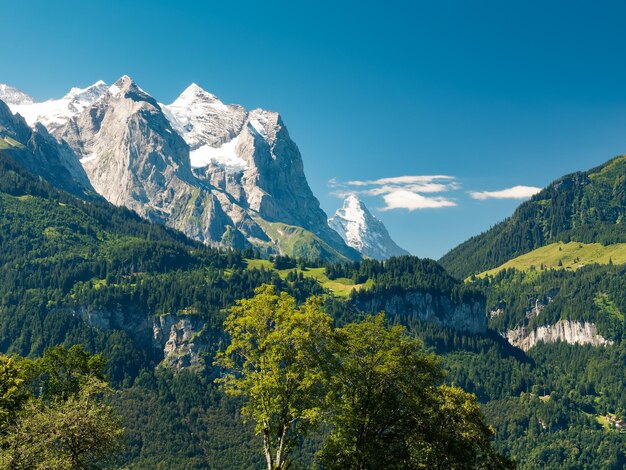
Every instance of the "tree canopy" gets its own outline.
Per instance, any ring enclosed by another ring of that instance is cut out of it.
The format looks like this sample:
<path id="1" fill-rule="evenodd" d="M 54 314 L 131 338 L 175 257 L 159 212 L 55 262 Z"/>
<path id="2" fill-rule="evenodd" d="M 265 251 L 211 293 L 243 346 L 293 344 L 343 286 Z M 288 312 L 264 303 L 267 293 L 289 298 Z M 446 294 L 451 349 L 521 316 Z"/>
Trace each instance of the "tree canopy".
<path id="1" fill-rule="evenodd" d="M 493 450 L 490 442 L 493 432 L 486 424 L 475 397 L 456 387 L 441 385 L 444 373 L 436 356 L 425 353 L 419 340 L 409 336 L 402 326 L 387 327 L 383 314 L 367 317 L 361 322 L 334 329 L 331 317 L 321 311 L 320 298 L 312 297 L 299 307 L 294 298 L 285 293 L 277 294 L 271 286 L 262 286 L 253 298 L 239 301 L 226 320 L 225 327 L 232 341 L 216 361 L 226 371 L 218 381 L 229 395 L 243 398 L 242 414 L 256 424 L 256 432 L 263 437 L 267 470 L 282 469 L 288 467 L 293 446 L 323 419 L 327 424 L 321 431 L 326 437 L 318 456 L 321 467 L 330 469 L 507 468 L 512 464 Z"/>

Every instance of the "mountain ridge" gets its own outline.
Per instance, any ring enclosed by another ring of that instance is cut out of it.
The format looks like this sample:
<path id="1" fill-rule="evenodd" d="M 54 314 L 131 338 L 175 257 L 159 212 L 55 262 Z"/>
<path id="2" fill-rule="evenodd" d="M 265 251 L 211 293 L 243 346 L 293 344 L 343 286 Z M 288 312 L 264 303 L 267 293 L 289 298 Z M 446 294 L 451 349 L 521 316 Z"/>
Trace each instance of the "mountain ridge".
<path id="1" fill-rule="evenodd" d="M 340 236 L 327 226 L 327 218 L 308 185 L 300 152 L 290 137 L 278 113 L 257 109 L 248 112 L 238 105 L 225 105 L 216 97 L 194 84 L 188 87 L 172 105 L 161 105 L 126 75 L 109 87 L 102 80 L 84 89 L 74 88 L 61 99 L 37 103 L 26 102 L 11 105 L 12 111 L 25 114 L 34 126 L 43 124 L 60 143 L 67 142 L 80 161 L 91 185 L 101 195 L 115 204 L 129 207 L 148 219 L 169 225 L 206 244 L 242 248 L 254 246 L 266 252 L 292 255 L 289 246 L 263 229 L 258 220 L 301 227 L 304 240 L 312 245 L 299 249 L 299 255 L 322 254 L 329 259 L 357 260 L 361 255 L 344 243 Z M 225 155 L 224 143 L 230 144 Z"/>
<path id="2" fill-rule="evenodd" d="M 474 236 L 451 250 L 438 261 L 453 274 L 460 278 L 495 268 L 511 259 L 553 242 L 579 241 L 585 243 L 597 242 L 605 244 L 626 242 L 626 226 L 622 224 L 626 219 L 626 155 L 613 158 L 603 164 L 586 171 L 571 173 L 556 180 L 517 208 L 511 216 L 480 235 Z"/>

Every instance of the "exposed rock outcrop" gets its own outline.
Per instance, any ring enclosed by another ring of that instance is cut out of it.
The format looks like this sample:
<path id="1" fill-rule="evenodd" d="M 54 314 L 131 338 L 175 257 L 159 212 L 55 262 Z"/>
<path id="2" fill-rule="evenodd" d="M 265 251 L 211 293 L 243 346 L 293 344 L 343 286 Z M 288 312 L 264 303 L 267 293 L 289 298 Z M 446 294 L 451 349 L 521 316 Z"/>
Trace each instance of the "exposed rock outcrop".
<path id="1" fill-rule="evenodd" d="M 162 351 L 164 364 L 178 370 L 185 368 L 200 368 L 204 367 L 203 355 L 209 349 L 210 345 L 206 338 L 203 338 L 204 326 L 202 319 L 192 316 L 162 315 L 153 319 L 153 341 L 154 347 Z"/>
<path id="2" fill-rule="evenodd" d="M 476 300 L 471 302 L 454 303 L 447 295 L 437 295 L 426 292 L 413 291 L 399 294 L 369 296 L 355 301 L 355 305 L 358 309 L 373 314 L 383 310 L 389 318 L 400 317 L 404 323 L 414 320 L 437 323 L 442 326 L 471 333 L 484 333 L 487 328 L 487 320 L 485 314 L 485 305 L 483 301 Z"/>
<path id="3" fill-rule="evenodd" d="M 571 344 L 590 344 L 596 346 L 604 346 L 612 344 L 612 341 L 606 339 L 597 333 L 596 327 L 595 323 L 566 320 L 561 320 L 552 325 L 540 326 L 532 330 L 526 326 L 507 331 L 503 336 L 514 346 L 526 351 L 541 342 L 546 343 L 553 343 L 558 341 L 562 341 Z"/>

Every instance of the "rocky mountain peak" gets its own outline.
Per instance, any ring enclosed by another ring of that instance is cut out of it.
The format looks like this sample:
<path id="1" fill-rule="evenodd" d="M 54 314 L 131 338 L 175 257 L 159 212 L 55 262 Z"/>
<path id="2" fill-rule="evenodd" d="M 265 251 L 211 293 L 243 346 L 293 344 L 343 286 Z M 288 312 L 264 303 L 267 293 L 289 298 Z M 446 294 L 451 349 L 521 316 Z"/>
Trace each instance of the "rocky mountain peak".
<path id="1" fill-rule="evenodd" d="M 195 83 L 191 83 L 179 96 L 176 101 L 183 102 L 209 102 L 224 105 L 218 98 L 218 97 L 209 92 L 205 90 Z"/>
<path id="2" fill-rule="evenodd" d="M 170 105 L 161 105 L 125 74 L 108 88 L 102 81 L 84 89 L 73 88 L 63 99 L 34 104 L 29 124 L 41 123 L 58 142 L 66 142 L 80 170 L 85 172 L 96 192 L 114 204 L 130 208 L 145 218 L 169 225 L 204 243 L 241 248 L 253 244 L 270 253 L 282 253 L 294 256 L 332 260 L 359 259 L 359 253 L 346 245 L 338 234 L 327 225 L 327 217 L 306 181 L 301 154 L 277 113 L 260 109 L 249 111 L 238 105 L 225 105 L 214 95 L 193 83 Z"/>
<path id="3" fill-rule="evenodd" d="M 123 75 L 116 81 L 114 83 L 110 88 L 113 89 L 114 87 L 126 91 L 134 87 L 134 88 L 138 88 L 136 84 L 133 79 L 129 76 L 127 75 Z"/>
<path id="4" fill-rule="evenodd" d="M 118 79 L 115 83 L 108 88 L 108 94 L 114 98 L 119 98 L 130 99 L 136 102 L 146 102 L 158 108 L 159 106 L 156 100 L 137 85 L 133 79 L 126 74 Z"/>
<path id="5" fill-rule="evenodd" d="M 72 87 L 68 93 L 62 98 L 73 101 L 88 101 L 90 105 L 92 103 L 105 93 L 108 88 L 107 84 L 104 81 L 100 80 L 99 81 L 85 88 Z"/>
<path id="6" fill-rule="evenodd" d="M 346 243 L 367 257 L 377 259 L 384 259 L 394 256 L 409 255 L 407 251 L 399 247 L 391 238 L 386 228 L 382 222 L 372 215 L 363 202 L 354 194 L 350 194 L 345 199 L 342 206 L 328 222 L 330 226 L 343 238 Z"/>
<path id="7" fill-rule="evenodd" d="M 211 152 L 210 148 L 217 148 L 232 140 L 240 133 L 247 115 L 246 111 L 240 105 L 226 105 L 214 95 L 206 91 L 194 83 L 184 90 L 176 100 L 169 105 L 161 105 L 171 124 L 190 146 L 192 151 L 204 146 L 208 146 L 205 152 Z"/>

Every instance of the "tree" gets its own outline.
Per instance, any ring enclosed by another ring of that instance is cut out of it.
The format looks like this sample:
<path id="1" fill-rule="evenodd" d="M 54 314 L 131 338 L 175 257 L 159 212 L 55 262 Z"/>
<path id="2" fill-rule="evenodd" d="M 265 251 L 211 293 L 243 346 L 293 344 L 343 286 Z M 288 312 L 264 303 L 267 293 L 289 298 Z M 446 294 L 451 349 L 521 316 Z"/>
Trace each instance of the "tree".
<path id="1" fill-rule="evenodd" d="M 111 391 L 102 377 L 104 359 L 99 355 L 91 356 L 78 345 L 68 349 L 57 347 L 45 351 L 43 357 L 35 360 L 0 357 L 0 415 L 3 419 L 0 440 L 0 458 L 3 468 L 18 469 L 66 469 L 98 468 L 106 463 L 111 455 L 122 446 L 124 433 L 120 420 L 106 400 Z"/>
<path id="2" fill-rule="evenodd" d="M 101 354 L 91 355 L 84 350 L 81 345 L 75 345 L 69 348 L 58 346 L 45 350 L 43 356 L 33 361 L 31 366 L 25 365 L 28 369 L 29 381 L 34 393 L 44 400 L 65 400 L 72 396 L 77 396 L 85 380 L 94 379 L 104 381 L 103 371 L 106 361 Z"/>
<path id="3" fill-rule="evenodd" d="M 330 400 L 330 432 L 319 456 L 322 466 L 331 469 L 351 469 L 482 468 L 506 468 L 508 462 L 492 450 L 489 440 L 493 432 L 485 425 L 475 397 L 455 387 L 438 385 L 444 376 L 436 356 L 425 354 L 419 340 L 408 336 L 401 326 L 386 327 L 383 313 L 336 330 L 337 340 L 336 356 L 337 371 L 333 378 L 333 393 Z"/>
<path id="4" fill-rule="evenodd" d="M 225 330 L 231 335 L 231 342 L 224 352 L 218 355 L 216 363 L 227 370 L 218 381 L 227 394 L 244 398 L 242 414 L 256 424 L 256 433 L 262 435 L 266 462 L 268 470 L 284 469 L 288 466 L 290 453 L 296 441 L 320 421 L 329 380 L 332 334 L 332 319 L 320 311 L 320 298 L 310 298 L 301 306 L 297 308 L 295 299 L 285 293 L 277 294 L 272 286 L 265 285 L 256 290 L 254 298 L 237 301 L 225 322 Z"/>
<path id="5" fill-rule="evenodd" d="M 434 389 L 425 408 L 426 421 L 414 422 L 413 432 L 409 434 L 408 444 L 410 449 L 412 468 L 469 470 L 474 469 L 501 469 L 514 468 L 514 464 L 494 450 L 490 440 L 493 436 L 493 430 L 485 424 L 483 415 L 474 395 L 468 393 L 459 388 L 446 385 L 440 385 Z"/>
<path id="6" fill-rule="evenodd" d="M 38 399 L 31 399 L 22 412 L 20 418 L 11 429 L 5 440 L 6 448 L 4 458 L 8 468 L 17 469 L 42 469 L 46 468 L 73 469 L 101 468 L 111 455 L 122 447 L 124 431 L 110 405 L 105 403 L 101 398 L 110 391 L 104 382 L 91 378 L 83 385 L 76 396 L 71 396 L 66 400 L 57 400 L 52 405 L 48 406 Z"/>
<path id="7" fill-rule="evenodd" d="M 14 419 L 17 412 L 21 409 L 28 398 L 27 392 L 25 388 L 25 381 L 23 376 L 23 372 L 19 367 L 14 358 L 9 358 L 5 356 L 0 356 L 0 433 L 4 432 L 6 428 Z"/>
<path id="8" fill-rule="evenodd" d="M 443 376 L 435 358 L 424 354 L 420 342 L 405 335 L 402 326 L 386 328 L 383 313 L 373 317 L 367 317 L 363 322 L 350 324 L 337 330 L 337 360 L 339 367 L 333 378 L 334 392 L 330 404 L 331 410 L 331 431 L 320 454 L 320 459 L 325 467 L 342 469 L 397 468 L 409 468 L 410 460 L 409 449 L 404 437 L 408 427 L 407 418 L 412 416 L 413 411 L 419 411 L 415 405 L 424 401 L 430 387 Z"/>

